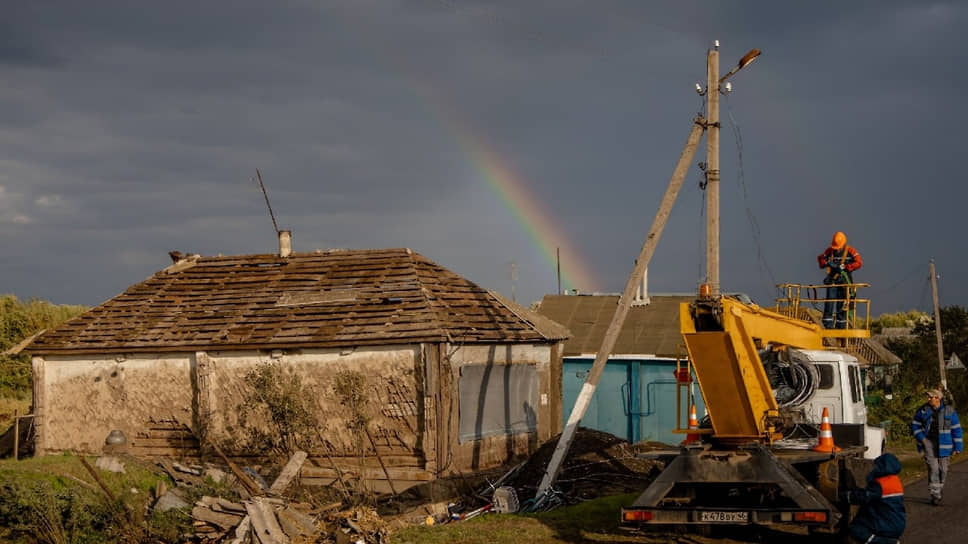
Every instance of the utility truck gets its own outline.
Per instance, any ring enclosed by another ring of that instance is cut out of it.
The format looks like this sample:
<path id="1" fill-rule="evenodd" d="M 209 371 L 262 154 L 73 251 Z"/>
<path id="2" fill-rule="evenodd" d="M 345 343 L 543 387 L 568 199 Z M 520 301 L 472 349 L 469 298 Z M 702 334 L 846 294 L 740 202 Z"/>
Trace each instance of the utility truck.
<path id="1" fill-rule="evenodd" d="M 693 389 L 691 375 L 696 375 L 708 414 L 707 424 L 680 430 L 692 442 L 670 457 L 665 469 L 631 506 L 622 510 L 622 522 L 631 526 L 753 524 L 795 524 L 826 531 L 841 527 L 850 508 L 839 501 L 839 493 L 853 483 L 862 484 L 871 460 L 884 449 L 884 430 L 868 425 L 858 361 L 849 351 L 869 336 L 869 302 L 855 297 L 862 284 L 846 285 L 847 299 L 827 301 L 801 296 L 829 286 L 787 284 L 785 296 L 770 311 L 740 297 L 721 294 L 719 275 L 719 96 L 733 90 L 726 81 L 761 55 L 759 49 L 751 49 L 727 74 L 719 76 L 719 41 L 707 53 L 707 86 L 696 85 L 697 92 L 706 99 L 705 114 L 697 115 L 652 224 L 584 384 L 567 421 L 533 502 L 538 506 L 551 498 L 553 485 L 627 315 L 635 293 L 646 272 L 702 136 L 706 134 L 706 159 L 701 165 L 705 175 L 706 227 L 706 274 L 696 300 L 680 307 L 680 327 L 688 355 L 687 366 L 676 371 L 680 399 Z M 808 304 L 843 304 L 850 313 L 866 307 L 864 324 L 855 328 L 853 316 L 848 320 L 852 329 L 825 330 L 811 315 Z M 827 432 L 836 447 L 814 449 Z M 832 428 L 824 429 L 823 415 L 826 410 Z"/>
<path id="2" fill-rule="evenodd" d="M 833 532 L 849 513 L 849 506 L 840 501 L 839 492 L 853 485 L 861 485 L 871 463 L 884 450 L 884 429 L 868 425 L 861 374 L 857 358 L 849 353 L 849 340 L 869 337 L 868 328 L 829 330 L 807 319 L 798 293 L 806 286 L 795 286 L 797 297 L 779 301 L 774 311 L 727 296 L 701 296 L 694 302 L 681 305 L 680 326 L 688 354 L 688 372 L 676 372 L 685 382 L 694 371 L 709 415 L 699 429 L 676 429 L 700 437 L 668 461 L 665 469 L 633 504 L 622 511 L 622 522 L 628 525 L 800 525 Z M 828 413 L 834 448 L 817 448 L 824 410 Z M 837 303 L 852 304 L 868 302 L 856 299 Z"/>

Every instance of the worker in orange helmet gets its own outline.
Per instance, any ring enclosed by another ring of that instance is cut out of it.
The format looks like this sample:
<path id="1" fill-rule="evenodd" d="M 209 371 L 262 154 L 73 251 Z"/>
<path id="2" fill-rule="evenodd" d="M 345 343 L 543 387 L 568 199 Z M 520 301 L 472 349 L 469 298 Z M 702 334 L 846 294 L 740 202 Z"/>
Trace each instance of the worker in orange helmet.
<path id="1" fill-rule="evenodd" d="M 838 231 L 834 235 L 830 245 L 818 258 L 819 267 L 827 272 L 823 282 L 827 286 L 822 322 L 824 327 L 828 329 L 845 329 L 847 325 L 847 299 L 850 286 L 853 282 L 851 274 L 863 265 L 859 251 L 847 244 L 847 236 L 842 232 Z"/>

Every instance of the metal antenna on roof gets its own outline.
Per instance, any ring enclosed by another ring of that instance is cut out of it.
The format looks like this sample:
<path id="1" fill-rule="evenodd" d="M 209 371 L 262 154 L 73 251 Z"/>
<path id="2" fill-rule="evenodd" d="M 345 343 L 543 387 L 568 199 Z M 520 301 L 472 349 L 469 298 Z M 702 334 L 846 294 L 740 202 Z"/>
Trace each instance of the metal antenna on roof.
<path id="1" fill-rule="evenodd" d="M 278 236 L 279 230 L 272 210 L 266 190 L 263 182 L 261 174 L 258 168 L 256 170 L 259 183 L 264 196 L 265 200 L 272 222 L 275 231 Z"/>
<path id="2" fill-rule="evenodd" d="M 561 270 L 560 251 L 560 247 L 557 247 L 556 250 L 557 274 L 557 294 L 560 295 L 562 294 L 561 285 Z"/>
<path id="3" fill-rule="evenodd" d="M 516 283 L 518 278 L 517 271 L 517 263 L 513 260 L 509 262 L 510 268 L 511 291 L 512 301 L 516 302 L 516 298 L 515 294 L 516 288 Z"/>

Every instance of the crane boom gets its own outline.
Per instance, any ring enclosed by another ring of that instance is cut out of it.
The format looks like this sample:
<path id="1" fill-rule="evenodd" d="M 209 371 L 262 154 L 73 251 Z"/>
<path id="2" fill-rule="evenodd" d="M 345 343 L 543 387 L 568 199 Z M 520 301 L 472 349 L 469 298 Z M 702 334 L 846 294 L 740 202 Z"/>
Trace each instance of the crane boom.
<path id="1" fill-rule="evenodd" d="M 758 354 L 767 344 L 775 347 L 784 346 L 806 349 L 823 349 L 823 335 L 818 325 L 789 317 L 726 297 L 725 296 L 680 305 L 680 326 L 690 359 L 699 382 L 716 437 L 721 440 L 740 441 L 761 439 L 768 428 L 764 414 L 775 413 L 778 408 L 770 383 Z"/>

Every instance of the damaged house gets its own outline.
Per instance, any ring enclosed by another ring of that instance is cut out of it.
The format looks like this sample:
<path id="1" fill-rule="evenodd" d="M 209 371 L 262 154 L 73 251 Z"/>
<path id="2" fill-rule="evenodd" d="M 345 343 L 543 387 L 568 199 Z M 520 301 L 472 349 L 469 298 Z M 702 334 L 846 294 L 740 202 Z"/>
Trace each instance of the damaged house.
<path id="1" fill-rule="evenodd" d="M 35 453 L 47 454 L 65 451 L 99 453 L 112 430 L 124 433 L 126 450 L 135 455 L 197 455 L 209 444 L 234 445 L 246 374 L 262 365 L 272 365 L 299 377 L 304 388 L 311 392 L 321 441 L 302 470 L 307 483 L 329 484 L 343 471 L 358 471 L 379 491 L 397 491 L 441 476 L 490 468 L 531 452 L 562 429 L 562 344 L 569 334 L 562 326 L 475 284 L 408 249 L 334 250 L 291 254 L 287 231 L 281 232 L 280 254 L 206 257 L 173 255 L 177 262 L 59 328 L 39 336 L 30 347 L 34 379 Z M 348 429 L 352 415 L 334 390 L 336 375 L 349 371 L 363 377 L 368 439 L 360 444 Z M 246 452 L 223 447 L 232 457 L 246 456 Z"/>

